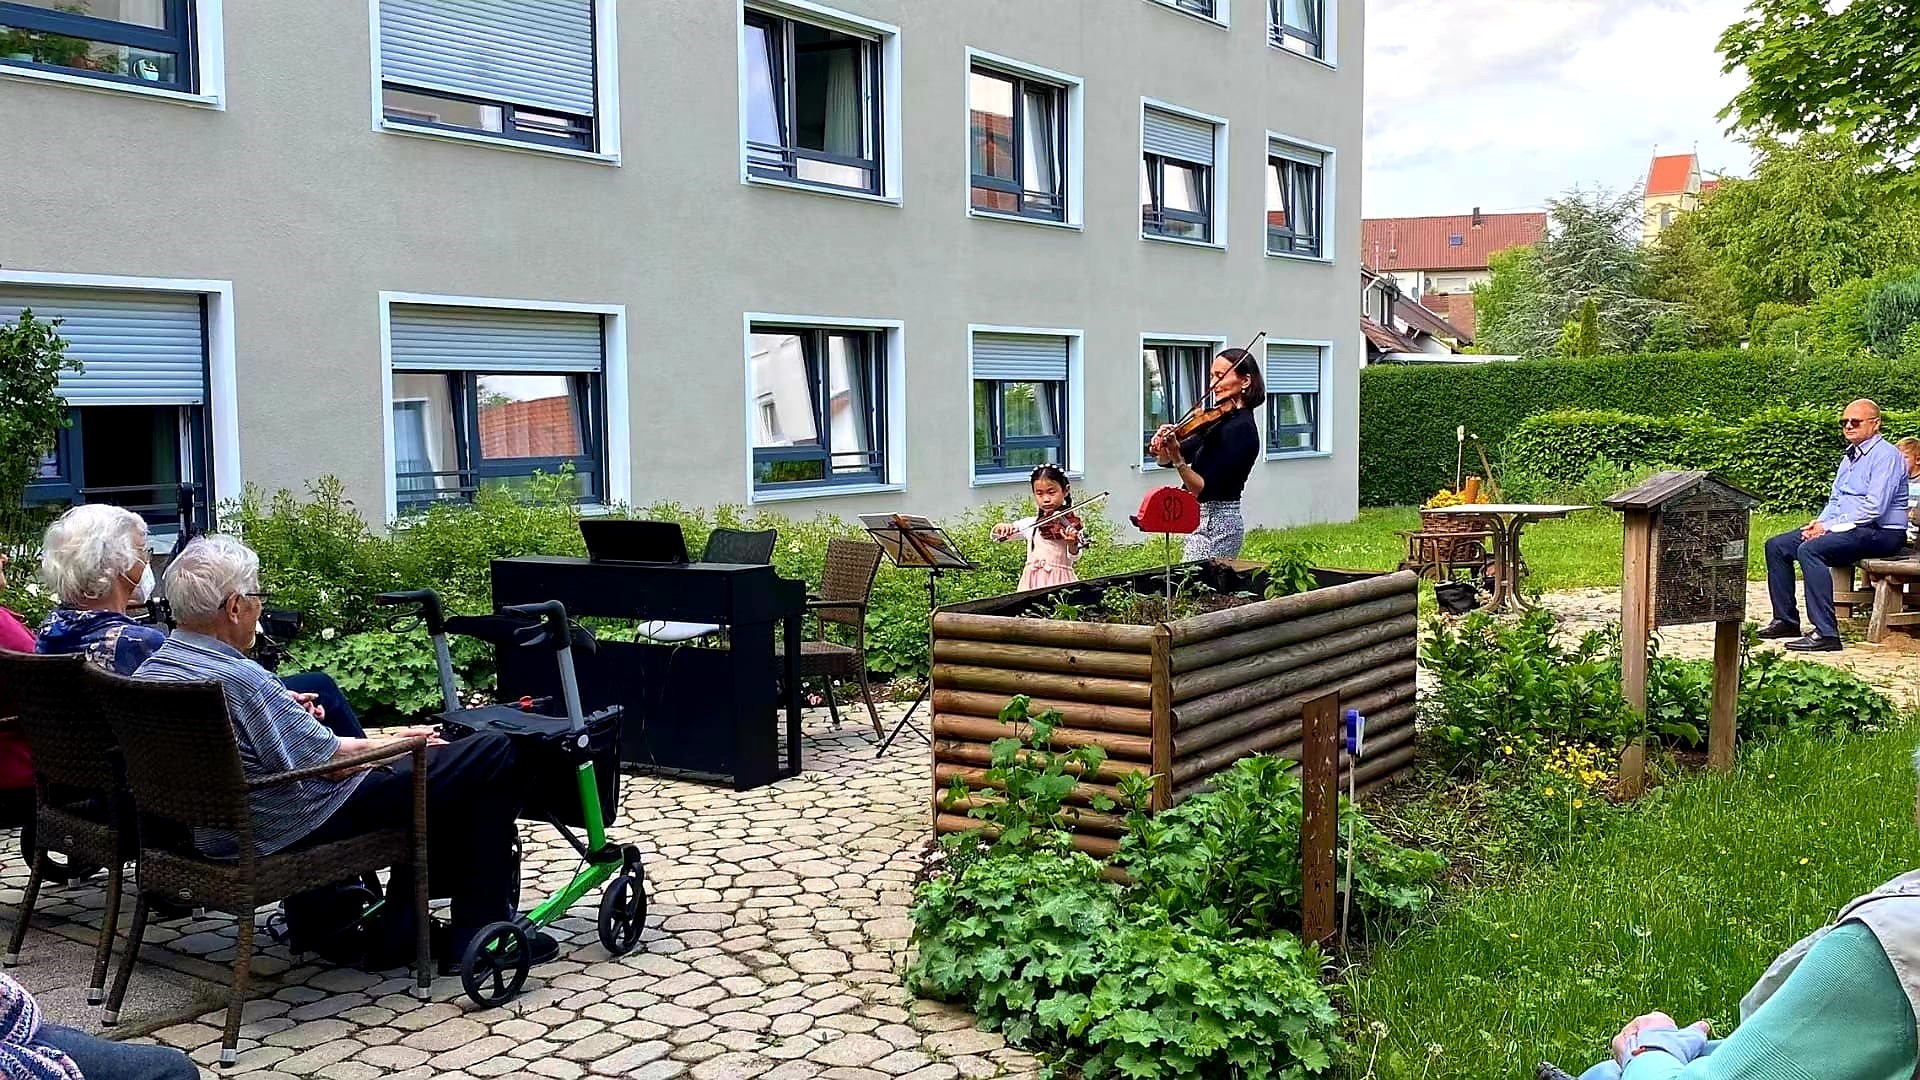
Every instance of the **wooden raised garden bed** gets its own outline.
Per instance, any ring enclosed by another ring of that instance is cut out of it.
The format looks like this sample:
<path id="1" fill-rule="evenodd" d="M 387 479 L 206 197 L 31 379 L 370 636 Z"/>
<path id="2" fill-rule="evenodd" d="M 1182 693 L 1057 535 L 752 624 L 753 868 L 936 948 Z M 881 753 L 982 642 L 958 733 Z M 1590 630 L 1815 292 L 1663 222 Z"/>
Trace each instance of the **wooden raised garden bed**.
<path id="1" fill-rule="evenodd" d="M 1115 798 L 1115 782 L 1125 773 L 1146 773 L 1156 779 L 1152 810 L 1165 809 L 1206 788 L 1211 777 L 1245 756 L 1262 753 L 1300 758 L 1303 703 L 1331 692 L 1369 717 L 1368 738 L 1355 780 L 1364 789 L 1401 775 L 1413 762 L 1418 578 L 1410 572 L 1380 574 L 1316 569 L 1317 589 L 1264 601 L 1265 573 L 1218 561 L 1175 569 L 1205 587 L 1189 607 L 1217 608 L 1150 625 L 1061 620 L 1059 612 L 1095 608 L 1111 589 L 1155 595 L 1164 587 L 1164 571 L 1124 575 L 942 607 L 933 618 L 933 821 L 937 834 L 979 827 L 963 805 L 944 806 L 946 788 L 956 776 L 973 789 L 985 788 L 993 740 L 1021 734 L 997 718 L 1012 695 L 1029 695 L 1035 713 L 1058 711 L 1054 746 L 1098 745 L 1107 752 L 1104 767 L 1082 781 L 1069 801 L 1085 805 L 1099 793 Z M 1076 844 L 1096 856 L 1112 855 L 1124 830 L 1124 816 L 1086 810 L 1075 816 Z M 1342 785 L 1351 763 L 1341 754 Z"/>

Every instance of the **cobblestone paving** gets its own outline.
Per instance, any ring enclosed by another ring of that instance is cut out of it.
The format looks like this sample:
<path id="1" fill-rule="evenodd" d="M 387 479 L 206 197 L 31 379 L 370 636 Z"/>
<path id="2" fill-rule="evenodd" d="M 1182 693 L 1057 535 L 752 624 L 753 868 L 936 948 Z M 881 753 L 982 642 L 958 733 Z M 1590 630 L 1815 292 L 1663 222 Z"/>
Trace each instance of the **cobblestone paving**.
<path id="1" fill-rule="evenodd" d="M 651 906 L 641 949 L 615 961 L 599 945 L 593 922 L 599 896 L 591 895 L 554 929 L 563 941 L 562 959 L 535 970 L 522 997 L 498 1010 L 476 1011 L 452 976 L 437 979 L 428 1003 L 409 997 L 410 977 L 317 967 L 270 946 L 256 966 L 264 984 L 241 1032 L 239 1066 L 217 1075 L 365 1080 L 375 1077 L 619 1076 L 636 1080 L 824 1077 L 833 1080 L 953 1080 L 960 1077 L 1032 1077 L 1037 1064 L 951 1007 L 914 999 L 901 985 L 911 889 L 926 836 L 927 754 L 909 734 L 876 761 L 871 733 L 830 732 L 824 715 L 808 715 L 804 774 L 751 792 L 651 777 L 623 776 L 620 819 L 610 832 L 644 851 Z M 158 964 L 225 983 L 218 964 L 232 957 L 232 921 L 215 917 L 153 926 L 135 985 Z M 525 825 L 524 896 L 529 905 L 567 879 L 575 868 L 574 854 L 550 828 Z M 89 887 L 46 889 L 35 923 L 91 943 L 102 903 L 97 877 Z M 220 1012 L 195 1017 L 145 1018 L 156 1041 L 184 1048 L 204 1067 L 218 1059 Z M 0 881 L 0 902 L 17 905 L 25 873 L 11 857 Z M 32 954 L 14 973 L 32 989 Z"/>

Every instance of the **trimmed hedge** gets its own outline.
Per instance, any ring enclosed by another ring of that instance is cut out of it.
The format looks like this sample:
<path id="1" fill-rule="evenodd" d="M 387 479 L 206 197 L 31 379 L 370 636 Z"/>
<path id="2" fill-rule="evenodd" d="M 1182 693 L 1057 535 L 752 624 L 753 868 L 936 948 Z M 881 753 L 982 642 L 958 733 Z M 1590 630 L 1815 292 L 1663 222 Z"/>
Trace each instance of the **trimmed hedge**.
<path id="1" fill-rule="evenodd" d="M 1835 420 L 1835 409 L 1775 407 L 1761 410 L 1734 423 L 1720 423 L 1705 414 L 1659 417 L 1595 410 L 1569 410 L 1540 414 L 1524 420 L 1506 441 L 1507 469 L 1551 485 L 1573 486 L 1602 460 L 1624 468 L 1660 465 L 1711 470 L 1760 497 L 1769 511 L 1815 511 L 1825 502 L 1845 444 Z M 1882 434 L 1890 441 L 1920 431 L 1920 412 L 1886 412 Z"/>
<path id="2" fill-rule="evenodd" d="M 1772 406 L 1818 406 L 1834 414 L 1849 400 L 1869 396 L 1888 409 L 1920 409 L 1920 359 L 1812 357 L 1790 349 L 1771 349 L 1502 362 L 1479 365 L 1381 365 L 1363 369 L 1360 387 L 1360 502 L 1367 506 L 1417 504 L 1454 481 L 1457 425 L 1464 425 L 1484 442 L 1497 468 L 1502 464 L 1507 437 L 1530 415 L 1561 409 L 1629 409 L 1640 416 L 1659 417 L 1704 413 L 1731 422 Z M 1477 471 L 1477 455 L 1467 447 L 1468 470 Z M 1838 437 L 1829 414 L 1822 436 Z M 1830 454 L 1819 471 L 1831 469 Z"/>

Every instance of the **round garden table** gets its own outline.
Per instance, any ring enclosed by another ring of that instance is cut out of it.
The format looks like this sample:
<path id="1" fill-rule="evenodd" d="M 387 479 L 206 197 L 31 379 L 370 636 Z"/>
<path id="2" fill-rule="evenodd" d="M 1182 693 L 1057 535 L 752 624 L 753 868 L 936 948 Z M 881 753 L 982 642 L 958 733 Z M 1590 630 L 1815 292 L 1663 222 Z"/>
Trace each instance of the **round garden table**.
<path id="1" fill-rule="evenodd" d="M 1592 509 L 1584 505 L 1536 504 L 1470 504 L 1423 510 L 1422 514 L 1483 519 L 1493 538 L 1494 590 L 1486 610 L 1499 611 L 1511 606 L 1518 608 L 1531 606 L 1521 596 L 1518 587 L 1523 565 L 1520 555 L 1520 536 L 1526 525 L 1538 521 L 1562 518 L 1576 511 Z"/>

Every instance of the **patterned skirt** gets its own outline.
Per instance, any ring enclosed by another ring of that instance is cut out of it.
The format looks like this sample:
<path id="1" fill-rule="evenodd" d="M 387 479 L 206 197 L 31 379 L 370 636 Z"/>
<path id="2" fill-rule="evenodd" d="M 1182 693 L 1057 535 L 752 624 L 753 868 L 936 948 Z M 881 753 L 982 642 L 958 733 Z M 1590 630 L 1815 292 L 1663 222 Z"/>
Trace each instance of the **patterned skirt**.
<path id="1" fill-rule="evenodd" d="M 1242 550 L 1245 529 L 1239 501 L 1227 502 L 1204 502 L 1200 504 L 1201 520 L 1199 529 L 1187 537 L 1184 547 L 1184 556 L 1187 561 L 1237 558 Z"/>

